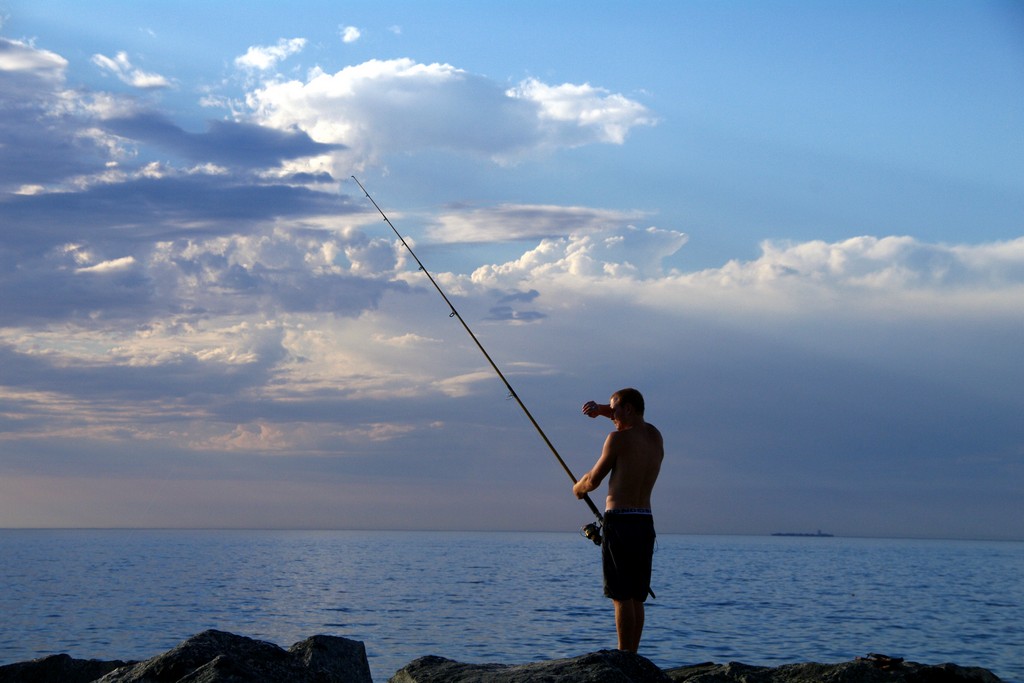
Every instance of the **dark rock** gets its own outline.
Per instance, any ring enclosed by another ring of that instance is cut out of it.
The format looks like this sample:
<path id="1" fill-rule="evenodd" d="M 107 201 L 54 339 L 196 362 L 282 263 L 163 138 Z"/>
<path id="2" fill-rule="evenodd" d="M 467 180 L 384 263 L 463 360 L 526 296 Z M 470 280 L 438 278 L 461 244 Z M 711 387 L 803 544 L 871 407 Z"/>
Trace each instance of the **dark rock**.
<path id="1" fill-rule="evenodd" d="M 738 663 L 718 664 L 703 664 L 666 669 L 666 673 L 672 681 L 692 683 L 1000 683 L 1000 679 L 987 669 L 974 667 L 963 667 L 953 664 L 926 665 L 878 656 L 869 656 L 869 658 L 834 664 L 806 663 L 785 665 L 777 667 L 754 666 Z"/>
<path id="2" fill-rule="evenodd" d="M 315 636 L 296 644 L 288 651 L 270 643 L 215 630 L 208 630 L 190 638 L 168 652 L 139 663 L 114 670 L 99 679 L 99 683 L 372 683 L 364 646 L 359 642 L 332 636 Z"/>
<path id="3" fill-rule="evenodd" d="M 702 683 L 1001 683 L 1000 679 L 987 669 L 953 664 L 925 665 L 877 654 L 838 664 L 805 663 L 768 667 L 731 662 L 726 664 L 704 663 L 662 670 L 642 656 L 615 650 L 605 650 L 576 657 L 518 665 L 496 664 L 466 664 L 435 656 L 420 657 L 397 672 L 388 683 L 669 683 L 673 682 Z M 142 662 L 76 660 L 65 654 L 0 667 L 0 683 L 241 683 L 372 683 L 364 644 L 345 638 L 317 635 L 297 643 L 287 650 L 270 643 L 211 629 L 192 637 L 170 651 Z"/>
<path id="4" fill-rule="evenodd" d="M 492 683 L 670 683 L 671 679 L 654 664 L 642 656 L 617 650 L 604 650 L 578 657 L 518 665 L 488 664 L 465 664 L 435 656 L 422 657 L 410 663 L 389 679 L 389 683 L 476 683 L 484 681 Z"/>
<path id="5" fill-rule="evenodd" d="M 364 644 L 362 642 L 339 637 L 316 635 L 293 645 L 289 650 L 290 654 L 303 664 L 307 670 L 330 672 L 330 676 L 324 678 L 323 681 L 342 681 L 349 683 L 372 682 Z"/>
<path id="6" fill-rule="evenodd" d="M 72 659 L 68 654 L 59 654 L 29 661 L 0 666 L 0 683 L 89 683 L 117 668 L 129 664 L 128 662 Z"/>

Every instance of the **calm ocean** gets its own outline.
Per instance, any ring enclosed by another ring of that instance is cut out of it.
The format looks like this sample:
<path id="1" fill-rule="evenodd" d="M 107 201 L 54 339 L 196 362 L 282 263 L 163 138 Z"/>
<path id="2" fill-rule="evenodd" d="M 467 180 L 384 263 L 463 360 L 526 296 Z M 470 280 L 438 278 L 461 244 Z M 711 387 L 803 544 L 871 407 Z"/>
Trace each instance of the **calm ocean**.
<path id="1" fill-rule="evenodd" d="M 216 628 L 286 646 L 318 632 L 364 641 L 375 682 L 382 683 L 407 662 L 430 653 L 462 661 L 518 663 L 578 655 L 615 646 L 611 604 L 601 596 L 598 548 L 574 534 L 297 531 L 0 530 L 0 664 L 62 652 L 79 658 L 144 659 L 164 651 L 203 629 Z M 1008 682 L 1024 683 L 1024 543 L 821 538 L 683 536 L 661 534 L 655 559 L 655 600 L 649 601 L 642 653 L 664 668 L 703 661 L 774 665 L 802 661 L 838 662 L 876 652 L 927 663 L 953 662 L 987 667 Z"/>

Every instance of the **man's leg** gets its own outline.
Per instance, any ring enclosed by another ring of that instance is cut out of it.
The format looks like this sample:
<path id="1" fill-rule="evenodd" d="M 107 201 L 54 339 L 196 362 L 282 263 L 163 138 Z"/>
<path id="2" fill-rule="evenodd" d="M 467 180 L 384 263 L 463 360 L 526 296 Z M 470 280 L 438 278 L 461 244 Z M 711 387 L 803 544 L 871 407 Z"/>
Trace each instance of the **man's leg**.
<path id="1" fill-rule="evenodd" d="M 630 599 L 621 601 L 614 599 L 616 628 L 618 636 L 618 649 L 635 653 L 638 651 L 644 624 L 645 614 L 643 601 Z"/>

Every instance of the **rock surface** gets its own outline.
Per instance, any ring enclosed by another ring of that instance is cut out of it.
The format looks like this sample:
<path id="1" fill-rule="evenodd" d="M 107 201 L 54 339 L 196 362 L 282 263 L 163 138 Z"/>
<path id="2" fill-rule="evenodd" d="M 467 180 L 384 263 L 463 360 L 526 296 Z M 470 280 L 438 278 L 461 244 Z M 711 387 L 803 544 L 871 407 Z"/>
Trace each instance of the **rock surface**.
<path id="1" fill-rule="evenodd" d="M 954 664 L 925 665 L 869 654 L 868 658 L 835 664 L 806 663 L 785 665 L 777 667 L 761 667 L 735 663 L 717 665 L 711 663 L 667 669 L 666 673 L 672 681 L 692 683 L 1000 683 L 1000 679 L 987 669 L 974 667 L 961 667 Z"/>
<path id="2" fill-rule="evenodd" d="M 805 663 L 768 667 L 738 663 L 690 665 L 663 670 L 644 657 L 615 650 L 604 650 L 580 656 L 518 665 L 498 664 L 467 664 L 436 656 L 420 657 L 391 676 L 388 683 L 665 683 L 677 682 L 696 683 L 1001 683 L 999 678 L 987 669 L 949 664 L 925 665 L 877 654 L 838 664 Z M 285 650 L 274 644 L 211 629 L 192 637 L 168 652 L 142 662 L 76 660 L 64 654 L 0 667 L 0 683 L 373 683 L 363 643 L 340 637 L 317 635 L 300 642 Z"/>
<path id="3" fill-rule="evenodd" d="M 413 661 L 389 679 L 389 683 L 532 683 L 638 683 L 642 682 L 670 683 L 671 679 L 653 663 L 641 656 L 617 650 L 603 650 L 578 657 L 518 665 L 486 664 L 465 664 L 435 656 L 423 657 Z"/>
<path id="4" fill-rule="evenodd" d="M 168 652 L 142 662 L 116 669 L 98 679 L 99 683 L 237 683 L 250 682 L 273 683 L 372 683 L 364 646 L 361 642 L 338 637 L 317 635 L 295 644 L 287 651 L 273 644 L 216 630 L 208 630 L 190 638 Z"/>
<path id="5" fill-rule="evenodd" d="M 90 683 L 117 668 L 129 664 L 128 662 L 72 659 L 68 654 L 58 654 L 34 660 L 0 666 L 0 683 Z"/>
<path id="6" fill-rule="evenodd" d="M 751 666 L 739 663 L 717 664 L 709 663 L 662 670 L 642 656 L 612 650 L 594 653 L 575 658 L 555 660 L 523 665 L 465 664 L 434 656 L 423 657 L 412 662 L 389 679 L 389 683 L 466 683 L 475 682 L 498 683 L 663 683 L 670 682 L 705 683 L 1000 683 L 1000 679 L 986 669 L 961 667 L 954 664 L 926 665 L 875 655 L 849 662 L 834 664 L 804 663 L 770 667 Z"/>

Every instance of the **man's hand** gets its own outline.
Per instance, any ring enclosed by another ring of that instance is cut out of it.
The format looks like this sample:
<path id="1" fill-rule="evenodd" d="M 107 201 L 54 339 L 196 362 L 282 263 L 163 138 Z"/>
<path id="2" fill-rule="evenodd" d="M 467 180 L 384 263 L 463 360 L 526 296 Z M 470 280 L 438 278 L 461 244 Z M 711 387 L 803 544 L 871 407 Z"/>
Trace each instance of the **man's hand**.
<path id="1" fill-rule="evenodd" d="M 573 492 L 577 499 L 582 499 L 594 488 L 590 484 L 590 474 L 587 473 L 577 481 L 573 487 Z"/>
<path id="2" fill-rule="evenodd" d="M 582 413 L 591 418 L 595 418 L 599 416 L 606 416 L 610 418 L 611 412 L 610 406 L 596 403 L 597 402 L 591 400 L 582 405 Z"/>

